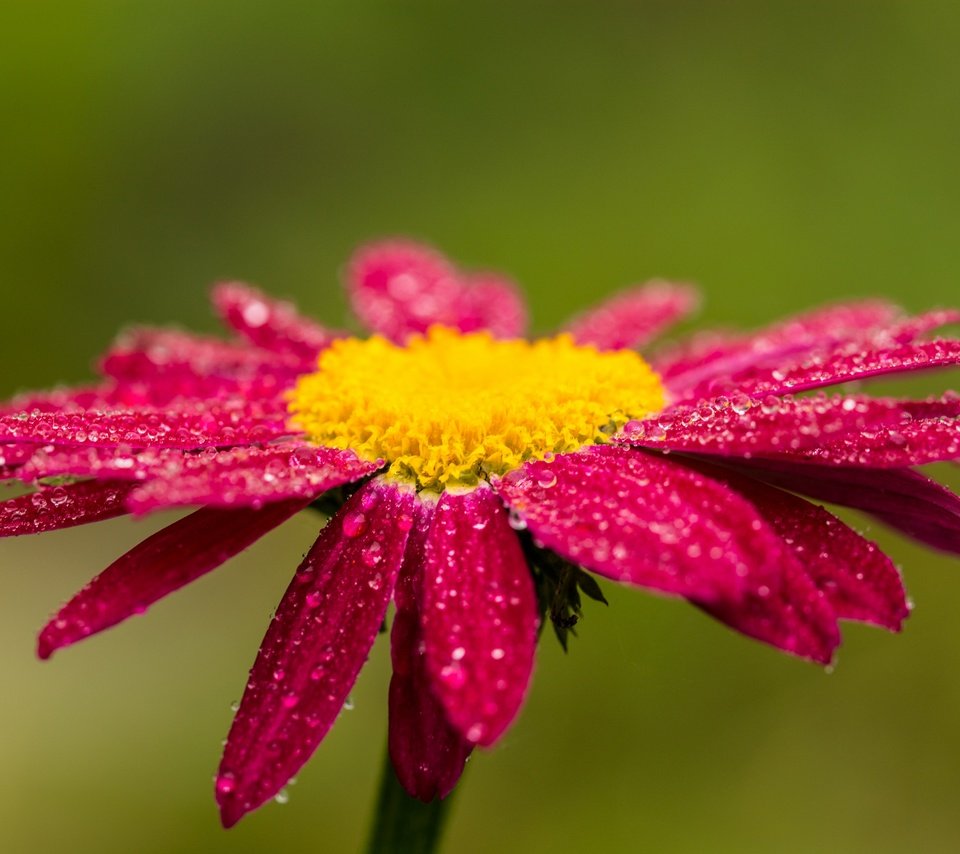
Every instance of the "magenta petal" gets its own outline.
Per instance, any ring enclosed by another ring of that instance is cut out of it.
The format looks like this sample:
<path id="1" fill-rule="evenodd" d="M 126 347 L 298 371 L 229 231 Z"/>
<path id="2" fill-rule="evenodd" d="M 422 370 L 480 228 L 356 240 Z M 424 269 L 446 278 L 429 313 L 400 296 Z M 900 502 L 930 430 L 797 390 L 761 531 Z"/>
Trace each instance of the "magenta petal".
<path id="1" fill-rule="evenodd" d="M 854 337 L 861 337 L 865 330 L 888 326 L 901 312 L 898 307 L 882 301 L 865 302 L 836 305 L 798 316 L 748 335 L 719 334 L 714 332 L 700 333 L 687 342 L 662 353 L 654 361 L 654 366 L 678 398 L 696 395 L 693 390 L 708 386 L 716 378 L 729 378 L 753 367 L 776 367 L 791 359 Z"/>
<path id="2" fill-rule="evenodd" d="M 751 395 L 797 393 L 870 378 L 913 371 L 949 367 L 960 364 L 960 340 L 945 339 L 925 342 L 889 343 L 884 337 L 878 341 L 853 341 L 830 350 L 820 351 L 799 362 L 782 364 L 768 370 L 753 371 L 748 375 L 712 385 L 708 389 L 715 394 L 736 389 Z"/>
<path id="3" fill-rule="evenodd" d="M 918 419 L 900 424 L 882 426 L 857 433 L 844 435 L 804 453 L 803 457 L 836 465 L 884 468 L 900 468 L 960 459 L 960 415 Z"/>
<path id="4" fill-rule="evenodd" d="M 21 412 L 58 412 L 91 409 L 105 409 L 117 406 L 114 384 L 110 383 L 98 386 L 56 389 L 52 391 L 34 392 L 19 395 L 0 405 L 0 414 L 13 414 Z"/>
<path id="5" fill-rule="evenodd" d="M 467 332 L 486 328 L 502 337 L 512 337 L 521 333 L 526 321 L 523 304 L 514 286 L 504 278 L 490 274 L 463 275 L 443 256 L 430 248 L 408 242 L 396 241 L 373 244 L 358 251 L 350 263 L 348 271 L 348 291 L 355 313 L 369 328 L 396 342 L 403 342 L 412 334 L 425 332 L 432 325 L 439 324 Z"/>
<path id="6" fill-rule="evenodd" d="M 357 492 L 323 530 L 291 582 L 265 635 L 229 735 L 215 785 L 223 824 L 229 828 L 245 814 L 276 794 L 310 757 L 339 714 L 380 628 L 393 590 L 415 510 L 416 494 L 374 481 Z"/>
<path id="7" fill-rule="evenodd" d="M 684 465 L 657 456 L 610 446 L 602 446 L 558 457 L 551 463 L 531 463 L 499 481 L 498 489 L 528 527 L 535 540 L 575 562 L 614 579 L 686 597 L 738 631 L 802 657 L 828 662 L 839 640 L 835 615 L 824 597 L 806 575 L 790 550 L 753 505 L 726 485 Z"/>
<path id="8" fill-rule="evenodd" d="M 452 790 L 461 775 L 472 746 L 449 723 L 442 705 L 434 696 L 427 670 L 421 625 L 423 576 L 425 569 L 425 544 L 433 516 L 433 506 L 417 502 L 418 514 L 411 532 L 394 596 L 397 610 L 391 633 L 391 654 L 393 670 L 389 693 L 389 749 L 392 763 L 399 780 L 409 794 L 425 802 L 444 797 Z"/>
<path id="9" fill-rule="evenodd" d="M 38 656 L 48 659 L 54 651 L 115 625 L 133 615 L 142 613 L 155 602 L 216 568 L 302 509 L 303 501 L 275 504 L 261 510 L 228 511 L 203 509 L 171 525 L 150 537 L 110 565 L 62 608 L 40 633 L 38 644 Z"/>
<path id="10" fill-rule="evenodd" d="M 854 508 L 867 513 L 913 538 L 944 551 L 960 554 L 960 497 L 944 486 L 918 472 L 907 469 L 869 469 L 787 462 L 782 460 L 737 460 L 736 467 L 747 471 L 750 475 L 789 490 L 831 503 Z"/>
<path id="11" fill-rule="evenodd" d="M 846 396 L 800 398 L 768 396 L 759 401 L 740 393 L 701 401 L 696 406 L 678 405 L 646 420 L 629 422 L 616 440 L 649 448 L 732 457 L 806 459 L 841 465 L 899 467 L 955 458 L 960 454 L 960 399 L 949 396 L 933 401 L 907 401 Z"/>
<path id="12" fill-rule="evenodd" d="M 473 273 L 463 277 L 464 287 L 462 298 L 464 303 L 460 327 L 465 332 L 478 328 L 488 329 L 497 338 L 514 338 L 523 336 L 527 327 L 527 312 L 525 300 L 516 285 L 511 281 L 500 275 L 488 273 Z"/>
<path id="13" fill-rule="evenodd" d="M 185 451 L 178 449 L 134 449 L 126 446 L 106 447 L 48 447 L 34 452 L 28 461 L 17 471 L 17 476 L 26 483 L 46 478 L 66 477 L 81 478 L 92 477 L 100 480 L 143 481 L 150 476 L 161 476 L 165 473 L 174 474 L 182 470 Z"/>
<path id="14" fill-rule="evenodd" d="M 267 502 L 299 498 L 311 499 L 330 489 L 362 478 L 376 471 L 380 464 L 362 461 L 352 452 L 297 443 L 256 448 L 237 448 L 225 451 L 182 456 L 177 460 L 163 457 L 158 468 L 148 470 L 147 481 L 129 497 L 128 508 L 138 514 L 164 507 L 206 504 L 219 507 L 260 506 Z"/>
<path id="15" fill-rule="evenodd" d="M 20 496 L 0 502 L 0 537 L 38 533 L 101 521 L 123 515 L 128 512 L 124 503 L 132 487 L 127 484 L 86 481 L 67 485 L 47 487 L 30 494 Z"/>
<path id="16" fill-rule="evenodd" d="M 282 414 L 243 403 L 217 405 L 206 402 L 168 408 L 122 409 L 109 411 L 87 410 L 64 412 L 40 412 L 0 415 L 0 442 L 46 444 L 71 446 L 198 449 L 265 442 L 290 434 Z"/>
<path id="17" fill-rule="evenodd" d="M 271 299 L 258 290 L 242 283 L 230 282 L 215 286 L 212 296 L 214 306 L 227 324 L 256 346 L 286 356 L 293 356 L 311 370 L 320 351 L 328 346 L 340 333 L 333 332 L 300 315 L 292 304 Z"/>
<path id="18" fill-rule="evenodd" d="M 498 481 L 497 489 L 537 542 L 567 559 L 614 580 L 700 601 L 738 600 L 750 584 L 758 584 L 774 575 L 777 560 L 786 552 L 782 543 L 760 518 L 754 507 L 727 487 L 683 465 L 657 456 L 606 445 L 556 457 L 552 462 L 532 462 Z"/>
<path id="19" fill-rule="evenodd" d="M 741 602 L 696 603 L 712 616 L 739 632 L 797 656 L 829 665 L 840 640 L 836 614 L 823 591 L 819 590 L 792 554 L 787 554 L 788 559 L 778 558 L 777 563 L 778 576 L 775 583 L 753 587 Z"/>
<path id="20" fill-rule="evenodd" d="M 20 467 L 29 461 L 36 451 L 38 446 L 30 443 L 13 443 L 11 444 L 0 444 L 0 469 L 6 469 L 12 472 L 15 469 Z"/>
<path id="21" fill-rule="evenodd" d="M 423 630 L 427 667 L 433 687 L 450 721 L 468 742 L 487 746 L 495 742 L 513 720 L 522 704 L 532 672 L 538 621 L 534 584 L 518 539 L 497 496 L 485 485 L 466 493 L 445 492 L 439 500 L 425 546 Z"/>
<path id="22" fill-rule="evenodd" d="M 185 370 L 199 376 L 221 376 L 226 377 L 251 374 L 264 369 L 286 369 L 295 370 L 299 367 L 296 359 L 249 346 L 171 329 L 135 328 L 124 333 L 105 354 L 101 366 L 104 374 L 117 380 L 129 382 Z"/>
<path id="23" fill-rule="evenodd" d="M 652 281 L 621 293 L 571 322 L 567 328 L 579 345 L 591 345 L 603 350 L 614 350 L 633 347 L 642 347 L 670 326 L 695 310 L 699 303 L 698 293 L 692 286 L 664 281 Z"/>
<path id="24" fill-rule="evenodd" d="M 900 575 L 890 559 L 873 543 L 865 539 L 827 511 L 791 494 L 751 479 L 730 474 L 722 476 L 730 485 L 750 501 L 791 548 L 811 580 L 826 596 L 838 617 L 872 623 L 895 631 L 899 630 L 909 611 Z"/>
<path id="25" fill-rule="evenodd" d="M 296 356 L 166 329 L 137 329 L 124 334 L 102 359 L 101 372 L 117 381 L 116 396 L 126 404 L 165 406 L 171 402 L 183 399 L 222 399 L 240 394 L 247 400 L 273 400 L 294 383 L 297 375 L 303 372 L 304 362 Z"/>

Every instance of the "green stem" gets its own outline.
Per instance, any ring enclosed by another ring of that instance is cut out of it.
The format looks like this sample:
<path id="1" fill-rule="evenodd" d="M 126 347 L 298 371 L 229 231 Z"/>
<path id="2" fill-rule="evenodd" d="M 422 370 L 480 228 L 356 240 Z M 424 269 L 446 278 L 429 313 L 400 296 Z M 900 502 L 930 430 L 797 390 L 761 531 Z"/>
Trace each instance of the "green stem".
<path id="1" fill-rule="evenodd" d="M 389 752 L 385 751 L 385 759 L 375 815 L 373 816 L 371 833 L 366 854 L 433 854 L 438 848 L 443 825 L 452 797 L 427 803 L 422 802 L 408 795 L 397 778 L 389 757 Z"/>

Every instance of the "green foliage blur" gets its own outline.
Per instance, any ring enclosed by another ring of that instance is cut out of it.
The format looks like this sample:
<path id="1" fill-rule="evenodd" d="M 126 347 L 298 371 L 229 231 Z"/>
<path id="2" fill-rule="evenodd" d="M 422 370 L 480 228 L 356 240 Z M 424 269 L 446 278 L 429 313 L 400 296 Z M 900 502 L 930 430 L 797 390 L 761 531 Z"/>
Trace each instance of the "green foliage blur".
<path id="1" fill-rule="evenodd" d="M 90 378 L 92 361 L 118 328 L 135 321 L 213 330 L 205 296 L 210 282 L 229 276 L 253 281 L 333 324 L 349 322 L 337 272 L 357 243 L 400 233 L 434 242 L 465 264 L 504 270 L 525 285 L 540 332 L 631 281 L 656 275 L 698 280 L 707 294 L 704 323 L 754 325 L 827 300 L 876 294 L 917 309 L 960 301 L 960 52 L 960 6 L 956 2 L 819 0 L 784 2 L 486 2 L 477 4 L 212 0 L 8 0 L 0 40 L 0 261 L 4 331 L 0 339 L 0 394 Z M 527 709 L 499 748 L 473 758 L 454 807 L 448 852 L 956 852 L 960 842 L 960 567 L 850 516 L 896 556 L 918 607 L 901 638 L 850 625 L 836 671 L 828 674 L 734 635 L 684 604 L 604 584 L 609 607 L 590 601 L 566 656 L 547 632 Z M 54 608 L 106 564 L 171 517 L 162 516 L 0 543 L 0 850 L 7 852 L 349 852 L 362 844 L 385 739 L 388 651 L 381 640 L 346 712 L 282 805 L 270 804 L 228 833 L 218 827 L 210 777 L 265 624 L 318 523 L 305 515 L 149 614 L 40 663 L 33 657 L 34 633 Z M 943 374 L 917 388 L 942 390 Z"/>

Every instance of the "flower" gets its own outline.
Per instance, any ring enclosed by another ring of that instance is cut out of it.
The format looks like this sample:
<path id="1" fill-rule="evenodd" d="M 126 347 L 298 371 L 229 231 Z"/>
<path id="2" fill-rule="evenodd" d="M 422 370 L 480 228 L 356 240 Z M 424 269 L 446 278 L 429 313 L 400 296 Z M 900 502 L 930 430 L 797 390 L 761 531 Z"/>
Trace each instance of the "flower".
<path id="1" fill-rule="evenodd" d="M 649 364 L 635 351 L 697 305 L 691 287 L 661 281 L 633 288 L 577 319 L 552 339 L 524 340 L 525 312 L 514 285 L 499 276 L 462 273 L 432 250 L 396 241 L 359 251 L 348 269 L 349 295 L 358 316 L 378 334 L 364 341 L 317 325 L 245 285 L 217 286 L 213 304 L 238 335 L 230 341 L 144 328 L 124 334 L 101 361 L 102 380 L 91 387 L 24 396 L 0 411 L 0 476 L 35 485 L 33 492 L 0 502 L 0 535 L 33 533 L 177 506 L 201 507 L 124 554 L 65 605 L 39 633 L 40 657 L 120 622 L 218 566 L 311 503 L 333 514 L 294 576 L 266 633 L 230 732 L 214 788 L 226 827 L 277 793 L 313 752 L 335 720 L 393 602 L 389 748 L 398 777 L 410 794 L 427 801 L 452 790 L 473 747 L 493 745 L 514 719 L 528 690 L 538 630 L 549 615 L 562 642 L 579 614 L 581 594 L 602 599 L 593 574 L 688 600 L 730 627 L 795 655 L 828 664 L 840 642 L 837 620 L 858 620 L 897 631 L 909 611 L 899 573 L 878 547 L 806 497 L 858 509 L 935 548 L 960 553 L 960 498 L 916 469 L 927 463 L 960 459 L 960 396 L 950 394 L 921 400 L 869 397 L 848 388 L 830 395 L 822 389 L 881 376 L 960 364 L 960 340 L 929 338 L 935 328 L 960 320 L 955 310 L 908 316 L 880 301 L 833 306 L 748 335 L 710 333 L 656 352 Z"/>

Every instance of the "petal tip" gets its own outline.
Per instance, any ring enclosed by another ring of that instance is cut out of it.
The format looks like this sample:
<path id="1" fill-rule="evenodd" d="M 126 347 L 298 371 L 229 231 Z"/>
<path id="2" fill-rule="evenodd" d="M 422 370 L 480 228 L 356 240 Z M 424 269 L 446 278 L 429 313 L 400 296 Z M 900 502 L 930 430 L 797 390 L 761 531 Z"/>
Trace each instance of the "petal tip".
<path id="1" fill-rule="evenodd" d="M 36 652 L 37 657 L 42 661 L 46 661 L 50 659 L 59 646 L 47 636 L 46 630 L 39 635 L 37 643 Z"/>
<path id="2" fill-rule="evenodd" d="M 220 820 L 224 829 L 229 829 L 236 825 L 245 813 L 232 801 L 228 801 L 220 804 Z"/>

